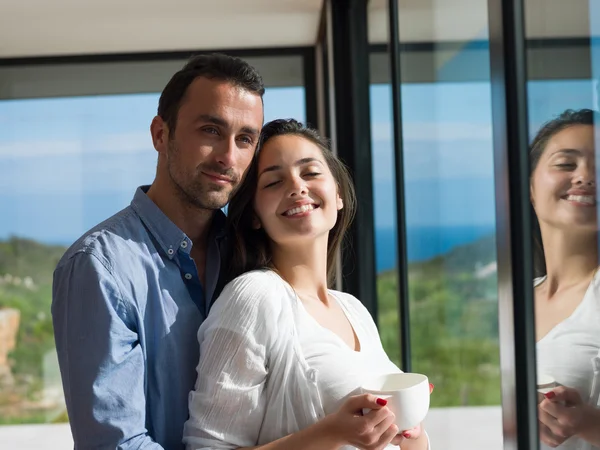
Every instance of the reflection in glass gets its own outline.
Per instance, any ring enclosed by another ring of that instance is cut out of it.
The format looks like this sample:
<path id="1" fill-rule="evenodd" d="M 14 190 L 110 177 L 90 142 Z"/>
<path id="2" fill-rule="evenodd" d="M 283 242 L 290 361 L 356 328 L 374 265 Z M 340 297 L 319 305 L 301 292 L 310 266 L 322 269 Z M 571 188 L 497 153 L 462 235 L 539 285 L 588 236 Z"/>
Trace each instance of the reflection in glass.
<path id="1" fill-rule="evenodd" d="M 530 172 L 529 189 L 532 208 L 532 239 L 538 387 L 538 419 L 541 449 L 580 450 L 600 449 L 600 415 L 597 410 L 600 384 L 600 279 L 598 275 L 597 148 L 598 113 L 596 81 L 599 27 L 597 2 L 585 0 L 570 2 L 551 2 L 536 0 L 525 0 L 525 28 L 527 52 L 528 110 L 530 137 Z"/>
<path id="2" fill-rule="evenodd" d="M 533 249 L 535 280 L 535 301 L 540 430 L 541 448 L 580 449 L 600 448 L 600 411 L 598 407 L 600 392 L 600 278 L 598 274 L 598 238 L 595 133 L 594 125 L 599 125 L 599 115 L 589 109 L 569 110 L 542 126 L 532 143 L 530 154 L 531 176 L 531 200 L 534 211 Z"/>

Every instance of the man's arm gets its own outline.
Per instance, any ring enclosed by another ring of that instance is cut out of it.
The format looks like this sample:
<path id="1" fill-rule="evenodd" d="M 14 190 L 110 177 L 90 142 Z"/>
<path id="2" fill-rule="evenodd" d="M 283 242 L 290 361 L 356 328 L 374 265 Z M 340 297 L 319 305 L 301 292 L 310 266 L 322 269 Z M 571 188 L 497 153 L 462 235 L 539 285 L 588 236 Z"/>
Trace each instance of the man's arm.
<path id="1" fill-rule="evenodd" d="M 52 311 L 55 339 L 70 424 L 76 449 L 162 449 L 149 435 L 145 426 L 146 408 L 144 382 L 146 376 L 144 357 L 136 332 L 137 326 L 132 303 L 125 303 L 116 280 L 108 268 L 107 262 L 91 253 L 79 252 L 54 272 Z"/>

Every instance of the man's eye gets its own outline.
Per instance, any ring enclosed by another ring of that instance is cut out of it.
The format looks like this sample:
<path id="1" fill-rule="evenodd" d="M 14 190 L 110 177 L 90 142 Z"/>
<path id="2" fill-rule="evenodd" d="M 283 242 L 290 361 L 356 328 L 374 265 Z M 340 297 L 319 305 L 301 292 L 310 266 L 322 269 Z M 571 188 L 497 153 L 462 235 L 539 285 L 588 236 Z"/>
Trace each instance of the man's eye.
<path id="1" fill-rule="evenodd" d="M 203 128 L 202 131 L 212 134 L 218 134 L 218 130 L 216 128 L 212 127 L 205 127 L 207 128 Z"/>

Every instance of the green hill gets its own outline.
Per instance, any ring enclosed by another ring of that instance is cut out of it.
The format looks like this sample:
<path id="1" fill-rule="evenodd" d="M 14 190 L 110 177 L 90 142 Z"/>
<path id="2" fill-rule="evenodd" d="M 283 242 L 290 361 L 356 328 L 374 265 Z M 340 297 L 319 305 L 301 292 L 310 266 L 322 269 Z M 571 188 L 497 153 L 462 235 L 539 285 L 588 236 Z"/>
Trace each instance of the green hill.
<path id="1" fill-rule="evenodd" d="M 53 331 L 50 311 L 52 276 L 55 267 L 66 248 L 58 246 L 50 246 L 26 239 L 12 238 L 6 241 L 0 241 L 0 308 L 13 308 L 20 311 L 20 323 L 15 350 L 9 354 L 12 372 L 15 380 L 14 386 L 0 387 L 0 423 L 17 423 L 45 421 L 42 409 L 35 406 L 44 388 L 44 376 L 48 376 L 44 371 L 45 356 L 54 349 Z M 18 406 L 29 405 L 24 411 Z"/>
<path id="2" fill-rule="evenodd" d="M 54 268 L 66 250 L 64 246 L 53 246 L 47 245 L 31 240 L 13 237 L 6 241 L 0 241 L 0 275 L 8 273 L 22 278 L 30 276 L 36 284 L 43 285 L 52 283 L 52 275 Z"/>
<path id="3" fill-rule="evenodd" d="M 482 266 L 492 263 L 496 261 L 496 242 L 494 234 L 484 237 L 468 244 L 456 247 L 446 254 L 438 256 L 424 262 L 412 263 L 410 266 L 411 274 L 434 271 L 438 272 L 442 271 L 447 274 L 452 274 L 472 271 Z"/>
<path id="4" fill-rule="evenodd" d="M 437 388 L 431 402 L 433 406 L 486 405 L 500 403 L 500 378 L 498 349 L 497 292 L 496 278 L 493 270 L 486 274 L 485 267 L 495 262 L 495 243 L 492 236 L 455 249 L 447 254 L 428 261 L 411 264 L 409 268 L 409 282 L 413 371 L 427 373 Z M 0 308 L 16 308 L 22 313 L 16 348 L 10 355 L 16 388 L 0 388 L 0 423 L 16 423 L 46 421 L 49 414 L 34 407 L 44 388 L 45 357 L 54 347 L 50 310 L 52 274 L 55 266 L 66 249 L 62 247 L 45 245 L 31 240 L 13 238 L 0 242 Z M 396 273 L 392 271 L 378 275 L 379 329 L 385 349 L 393 360 L 399 364 L 399 343 L 397 281 Z M 8 274 L 11 282 L 5 281 Z"/>
<path id="5" fill-rule="evenodd" d="M 436 386 L 436 392 L 432 399 L 432 406 L 491 405 L 500 404 L 500 376 L 497 307 L 497 281 L 493 265 L 495 261 L 495 243 L 493 237 L 487 237 L 473 243 L 459 247 L 447 254 L 428 261 L 409 265 L 409 301 L 413 371 L 427 374 Z M 384 347 L 392 360 L 399 364 L 400 359 L 397 278 L 394 270 L 378 275 L 379 328 Z"/>

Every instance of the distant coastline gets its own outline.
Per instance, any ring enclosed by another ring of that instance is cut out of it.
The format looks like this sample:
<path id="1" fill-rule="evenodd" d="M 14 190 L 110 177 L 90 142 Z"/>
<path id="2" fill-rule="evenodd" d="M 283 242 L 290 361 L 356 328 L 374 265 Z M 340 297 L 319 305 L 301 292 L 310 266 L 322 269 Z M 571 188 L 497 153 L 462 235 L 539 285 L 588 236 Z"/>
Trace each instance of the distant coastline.
<path id="1" fill-rule="evenodd" d="M 447 253 L 457 247 L 471 243 L 483 237 L 495 233 L 494 225 L 478 225 L 476 226 L 444 226 L 440 227 L 428 226 L 407 228 L 408 262 L 422 262 Z M 382 273 L 394 269 L 396 265 L 396 255 L 397 249 L 395 228 L 387 227 L 378 227 L 375 235 L 376 257 L 376 273 Z M 76 240 L 59 239 L 59 241 L 39 240 L 33 237 L 17 236 L 22 239 L 31 240 L 47 246 L 59 246 L 67 248 Z M 0 241 L 5 241 L 17 235 L 0 237 Z"/>
<path id="2" fill-rule="evenodd" d="M 457 247 L 471 243 L 485 236 L 492 235 L 495 231 L 494 225 L 476 225 L 478 226 L 410 227 L 407 231 L 408 262 L 422 262 L 447 253 Z M 396 255 L 397 247 L 395 230 L 391 228 L 378 228 L 375 235 L 376 255 L 376 268 L 378 274 L 396 268 Z"/>

